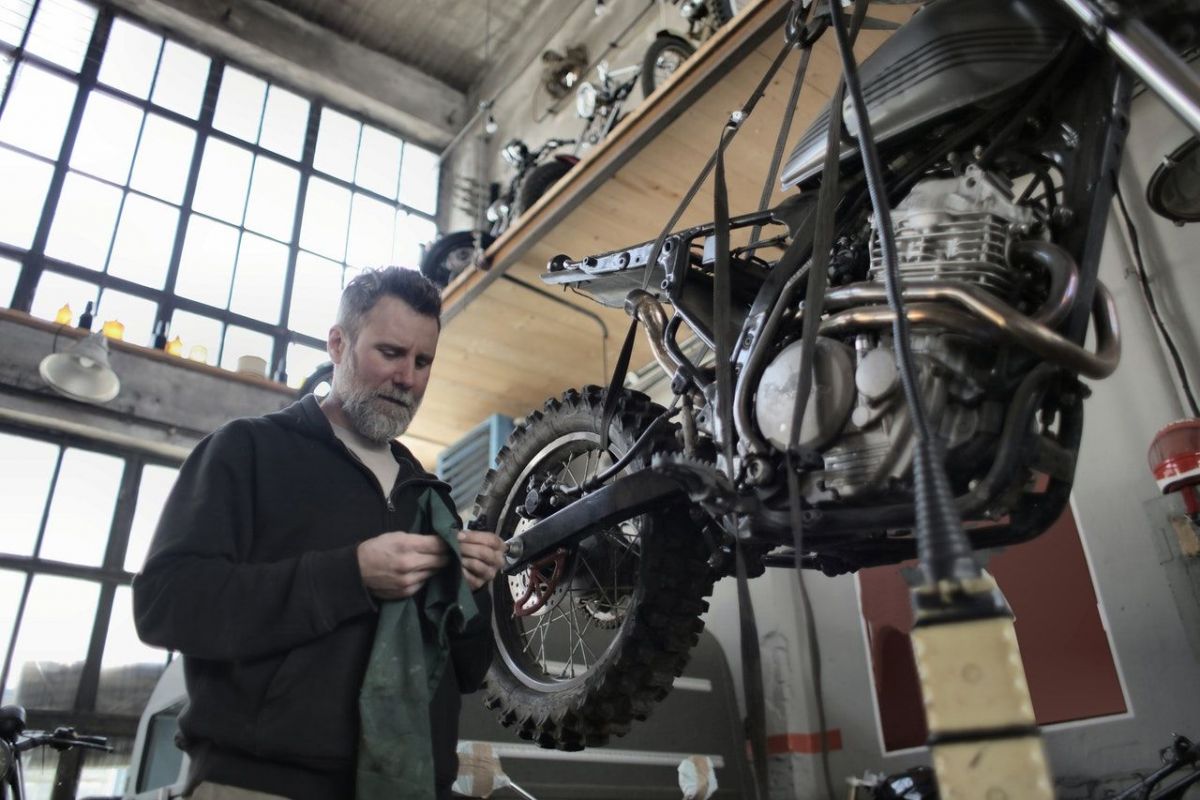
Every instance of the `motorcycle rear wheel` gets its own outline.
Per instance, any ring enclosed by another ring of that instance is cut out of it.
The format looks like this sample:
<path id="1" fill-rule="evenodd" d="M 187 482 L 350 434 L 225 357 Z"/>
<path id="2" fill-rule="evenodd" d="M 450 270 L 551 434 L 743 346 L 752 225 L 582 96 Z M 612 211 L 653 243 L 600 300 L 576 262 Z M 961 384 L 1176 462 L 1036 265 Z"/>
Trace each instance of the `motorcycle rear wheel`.
<path id="1" fill-rule="evenodd" d="M 699 636 L 714 576 L 707 563 L 708 547 L 686 509 L 676 508 L 639 515 L 594 535 L 513 577 L 499 577 L 493 582 L 495 657 L 484 684 L 486 706 L 497 711 L 502 724 L 516 729 L 518 736 L 547 748 L 574 750 L 606 744 L 610 736 L 626 734 L 633 720 L 645 720 L 682 671 Z M 518 513 L 530 487 L 550 478 L 569 485 L 586 480 L 620 457 L 663 410 L 639 393 L 625 392 L 610 429 L 611 441 L 607 453 L 599 450 L 604 391 L 594 386 L 547 401 L 543 412 L 534 412 L 514 431 L 485 480 L 475 506 L 475 515 L 506 540 L 531 523 Z M 646 466 L 652 452 L 676 449 L 674 433 L 669 426 L 630 471 Z M 532 614 L 520 599 L 532 595 L 545 604 Z"/>
<path id="2" fill-rule="evenodd" d="M 488 233 L 468 230 L 449 233 L 435 241 L 427 250 L 420 264 L 420 271 L 440 288 L 444 288 L 458 275 L 475 264 L 476 254 L 476 236 L 480 238 L 479 247 L 485 250 L 495 239 Z"/>

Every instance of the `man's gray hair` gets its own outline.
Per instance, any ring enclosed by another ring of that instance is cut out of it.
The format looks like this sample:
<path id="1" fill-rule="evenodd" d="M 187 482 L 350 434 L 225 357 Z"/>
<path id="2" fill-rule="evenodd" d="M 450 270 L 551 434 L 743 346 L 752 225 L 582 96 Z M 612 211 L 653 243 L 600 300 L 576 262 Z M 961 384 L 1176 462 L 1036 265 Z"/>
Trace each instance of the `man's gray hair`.
<path id="1" fill-rule="evenodd" d="M 355 340 L 362 328 L 365 317 L 382 297 L 389 296 L 402 300 L 419 314 L 437 319 L 440 327 L 441 295 L 436 285 L 417 270 L 392 266 L 362 272 L 348 283 L 341 296 L 336 321 L 351 341 Z"/>

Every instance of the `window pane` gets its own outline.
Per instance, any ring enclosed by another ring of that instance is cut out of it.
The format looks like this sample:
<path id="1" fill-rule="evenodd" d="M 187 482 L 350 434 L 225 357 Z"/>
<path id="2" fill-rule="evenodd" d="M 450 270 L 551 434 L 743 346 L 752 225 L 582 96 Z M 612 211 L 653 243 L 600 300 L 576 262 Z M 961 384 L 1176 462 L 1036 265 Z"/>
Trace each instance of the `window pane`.
<path id="1" fill-rule="evenodd" d="M 212 127 L 252 143 L 257 142 L 267 83 L 262 80 L 234 68 L 226 66 L 223 72 Z"/>
<path id="2" fill-rule="evenodd" d="M 26 50 L 77 73 L 83 62 L 95 22 L 97 12 L 94 7 L 76 0 L 42 0 L 33 23 Z"/>
<path id="3" fill-rule="evenodd" d="M 421 247 L 435 240 L 437 232 L 436 226 L 432 221 L 399 211 L 396 217 L 396 225 L 391 264 L 414 268 L 418 267 L 421 259 Z"/>
<path id="4" fill-rule="evenodd" d="M 97 567 L 102 563 L 125 462 L 119 457 L 68 447 L 63 454 L 59 475 L 53 491 L 44 537 L 38 555 L 42 558 Z"/>
<path id="5" fill-rule="evenodd" d="M 196 134 L 192 129 L 155 114 L 148 114 L 146 120 L 134 165 L 131 183 L 132 187 L 174 203 L 181 203 L 193 155 Z"/>
<path id="6" fill-rule="evenodd" d="M 83 762 L 76 790 L 76 798 L 105 798 L 122 797 L 132 760 L 133 737 L 110 735 L 107 738 L 111 751 L 102 755 L 93 751 L 89 751 Z M 28 800 L 36 800 L 31 796 Z"/>
<path id="7" fill-rule="evenodd" d="M 167 652 L 144 644 L 139 640 L 134 626 L 131 591 L 128 586 L 118 586 L 115 591 L 109 625 L 102 658 L 96 706 L 98 712 L 139 716 L 167 662 Z"/>
<path id="8" fill-rule="evenodd" d="M 301 97 L 277 86 L 271 86 L 268 93 L 260 140 L 261 146 L 294 160 L 301 158 L 306 131 L 310 105 L 308 101 Z"/>
<path id="9" fill-rule="evenodd" d="M 289 386 L 298 389 L 316 369 L 320 365 L 330 361 L 327 351 L 296 343 L 290 343 L 287 348 L 286 365 Z"/>
<path id="10" fill-rule="evenodd" d="M 176 207 L 129 192 L 123 206 L 108 269 L 109 274 L 129 279 L 143 285 L 158 288 L 164 286 L 180 213 Z"/>
<path id="11" fill-rule="evenodd" d="M 140 346 L 149 347 L 152 343 L 153 328 L 157 317 L 157 304 L 153 301 L 111 289 L 106 289 L 102 291 L 98 309 L 97 322 L 112 320 L 119 320 L 124 326 L 123 340 Z"/>
<path id="12" fill-rule="evenodd" d="M 176 285 L 176 293 L 219 308 L 226 308 L 237 250 L 238 236 L 237 229 L 194 214 L 190 220 L 185 239 Z"/>
<path id="13" fill-rule="evenodd" d="M 221 367 L 230 370 L 237 370 L 237 360 L 242 356 L 251 355 L 260 357 L 269 365 L 272 361 L 273 339 L 268 335 L 236 326 L 230 325 L 226 329 L 220 363 Z"/>
<path id="14" fill-rule="evenodd" d="M 172 41 L 167 41 L 163 49 L 161 60 L 151 99 L 156 104 L 194 119 L 198 118 L 211 61 L 207 56 Z"/>
<path id="15" fill-rule="evenodd" d="M 341 290 L 342 265 L 302 251 L 298 255 L 290 305 L 288 327 L 292 330 L 324 340 L 335 318 Z"/>
<path id="16" fill-rule="evenodd" d="M 260 156 L 256 157 L 246 213 L 245 226 L 259 232 L 283 241 L 291 241 L 294 222 L 296 201 L 298 196 L 299 174 L 297 170 L 274 160 Z"/>
<path id="17" fill-rule="evenodd" d="M 0 123 L 0 139 L 34 153 L 51 158 L 57 158 L 76 93 L 76 83 L 22 62 L 18 68 Z"/>
<path id="18" fill-rule="evenodd" d="M 16 46 L 20 45 L 32 11 L 33 0 L 3 0 L 0 4 L 0 41 Z"/>
<path id="19" fill-rule="evenodd" d="M 314 158 L 314 168 L 348 181 L 353 179 L 355 169 L 356 155 L 358 151 L 360 123 L 338 112 L 325 108 L 321 112 L 317 143 Z"/>
<path id="20" fill-rule="evenodd" d="M 209 137 L 205 142 L 203 158 L 193 204 L 194 210 L 240 225 L 242 221 L 249 182 L 253 157 L 250 151 Z"/>
<path id="21" fill-rule="evenodd" d="M 344 257 L 351 196 L 351 191 L 315 177 L 309 180 L 300 239 L 301 246 L 320 254 L 341 261 Z"/>
<path id="22" fill-rule="evenodd" d="M 436 153 L 406 143 L 401 171 L 399 200 L 410 207 L 426 213 L 433 214 L 437 212 L 439 166 Z"/>
<path id="23" fill-rule="evenodd" d="M 77 322 L 81 313 L 85 310 L 88 301 L 96 302 L 99 288 L 94 284 L 49 271 L 44 271 L 39 279 L 30 312 L 34 316 L 53 321 L 58 310 L 66 303 L 72 310 L 73 320 Z"/>
<path id="24" fill-rule="evenodd" d="M 48 497 L 58 456 L 59 447 L 53 444 L 23 437 L 0 433 L 0 508 L 4 509 L 4 534 L 0 538 L 0 551 L 15 555 L 28 556 L 32 555 Z M 0 639 L 0 646 L 4 646 L 6 639 Z M 0 607 L 9 604 L 0 601 Z"/>
<path id="25" fill-rule="evenodd" d="M 0 306 L 11 307 L 16 285 L 20 274 L 21 266 L 19 262 L 9 259 L 0 258 Z"/>
<path id="26" fill-rule="evenodd" d="M 162 40 L 160 36 L 134 25 L 123 19 L 116 19 L 112 25 L 99 73 L 99 81 L 141 98 L 148 98 L 158 59 Z"/>
<path id="27" fill-rule="evenodd" d="M 33 28 L 29 31 L 29 42 L 24 49 L 73 72 L 78 72 L 88 48 L 91 32 L 96 23 L 96 8 L 77 0 L 43 0 L 38 6 Z"/>
<path id="28" fill-rule="evenodd" d="M 356 172 L 355 183 L 393 200 L 396 196 L 401 154 L 401 139 L 372 126 L 367 125 L 363 128 Z"/>
<path id="29" fill-rule="evenodd" d="M 17 608 L 25 583 L 25 574 L 17 572 L 0 570 L 0 597 L 5 599 L 0 605 L 0 645 L 6 648 L 11 639 L 16 621 Z"/>
<path id="30" fill-rule="evenodd" d="M 221 337 L 221 324 L 218 320 L 183 311 L 176 311 L 173 316 L 171 328 L 172 336 L 179 336 L 182 342 L 184 356 L 203 363 L 211 364 L 215 362 L 220 349 Z M 197 348 L 203 348 L 204 354 L 197 352 Z"/>
<path id="31" fill-rule="evenodd" d="M 357 193 L 353 197 L 352 209 L 346 260 L 350 264 L 362 267 L 380 267 L 388 264 L 392 249 L 395 214 L 395 207 Z"/>
<path id="32" fill-rule="evenodd" d="M 67 175 L 57 209 L 56 209 L 46 250 L 47 255 L 91 269 L 102 270 L 108 253 L 122 196 L 122 190 L 76 173 L 72 172 Z"/>
<path id="33" fill-rule="evenodd" d="M 37 574 L 33 579 L 27 605 L 20 626 L 7 683 L 2 702 L 19 704 L 29 708 L 64 710 L 72 708 L 92 631 L 100 585 L 89 581 Z"/>
<path id="34" fill-rule="evenodd" d="M 244 233 L 238 254 L 230 310 L 249 317 L 274 324 L 279 322 L 289 249 L 286 246 L 251 233 Z"/>
<path id="35" fill-rule="evenodd" d="M 94 91 L 88 97 L 78 136 L 71 155 L 70 165 L 74 168 L 122 185 L 127 181 L 144 114 L 139 108 L 100 91 Z"/>
<path id="36" fill-rule="evenodd" d="M 147 465 L 143 468 L 138 490 L 137 501 L 124 562 L 124 569 L 129 572 L 139 571 L 142 566 L 165 502 L 178 474 L 178 469 L 156 465 Z"/>
<path id="37" fill-rule="evenodd" d="M 25 249 L 31 245 L 42 210 L 53 169 L 51 165 L 0 146 L 0 185 L 8 187 L 22 187 L 20 192 L 8 191 L 0 192 L 0 241 Z"/>

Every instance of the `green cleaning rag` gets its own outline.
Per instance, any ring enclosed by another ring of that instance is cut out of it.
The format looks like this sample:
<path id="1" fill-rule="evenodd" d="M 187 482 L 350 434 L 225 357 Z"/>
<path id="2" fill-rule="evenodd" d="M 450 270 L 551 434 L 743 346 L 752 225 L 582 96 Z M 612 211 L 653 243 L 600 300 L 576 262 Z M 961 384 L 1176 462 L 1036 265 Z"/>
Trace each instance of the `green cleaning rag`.
<path id="1" fill-rule="evenodd" d="M 461 556 L 457 539 L 458 519 L 441 495 L 434 488 L 414 486 L 396 507 L 416 507 L 416 518 L 405 530 L 440 535 L 453 555 L 451 562 L 425 583 L 423 604 L 412 598 L 382 602 L 374 643 L 359 696 L 360 728 L 356 783 L 356 800 L 432 800 L 435 796 L 434 766 L 430 738 L 429 703 L 443 672 L 449 649 L 448 634 L 459 630 L 479 613 L 461 571 Z"/>

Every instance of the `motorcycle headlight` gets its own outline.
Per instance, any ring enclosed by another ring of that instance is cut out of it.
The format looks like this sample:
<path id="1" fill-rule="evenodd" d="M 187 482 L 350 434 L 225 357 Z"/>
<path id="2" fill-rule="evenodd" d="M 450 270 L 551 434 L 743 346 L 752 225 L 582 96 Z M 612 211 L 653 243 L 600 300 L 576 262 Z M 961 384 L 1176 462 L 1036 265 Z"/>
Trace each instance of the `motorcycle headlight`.
<path id="1" fill-rule="evenodd" d="M 494 223 L 499 221 L 508 211 L 508 205 L 501 200 L 498 200 L 490 205 L 486 211 L 486 217 L 488 221 Z"/>
<path id="2" fill-rule="evenodd" d="M 579 87 L 576 94 L 576 106 L 578 115 L 582 118 L 587 119 L 591 119 L 595 112 L 597 95 L 597 91 L 594 85 L 589 82 L 584 82 Z"/>
<path id="3" fill-rule="evenodd" d="M 514 167 L 520 167 L 528 153 L 528 149 L 524 143 L 519 140 L 514 139 L 504 146 L 502 152 L 502 156 L 507 163 Z"/>

